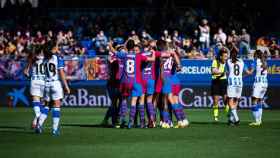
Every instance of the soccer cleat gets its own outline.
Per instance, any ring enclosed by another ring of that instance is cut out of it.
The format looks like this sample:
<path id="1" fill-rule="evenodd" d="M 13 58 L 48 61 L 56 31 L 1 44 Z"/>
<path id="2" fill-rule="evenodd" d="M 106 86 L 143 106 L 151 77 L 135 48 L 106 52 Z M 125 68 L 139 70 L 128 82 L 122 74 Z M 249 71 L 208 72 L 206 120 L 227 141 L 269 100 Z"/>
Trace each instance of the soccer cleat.
<path id="1" fill-rule="evenodd" d="M 169 129 L 170 127 L 168 123 L 163 122 L 162 126 L 161 127 L 165 129 Z"/>
<path id="2" fill-rule="evenodd" d="M 218 117 L 214 117 L 214 121 L 217 122 L 219 121 Z"/>
<path id="3" fill-rule="evenodd" d="M 186 119 L 184 119 L 182 123 L 182 126 L 185 127 L 189 126 L 189 121 Z"/>
<path id="4" fill-rule="evenodd" d="M 40 134 L 44 131 L 43 130 L 41 126 L 39 124 L 35 129 L 35 133 Z"/>
<path id="5" fill-rule="evenodd" d="M 133 127 L 133 123 L 132 125 L 129 121 L 127 128 L 130 129 Z"/>
<path id="6" fill-rule="evenodd" d="M 240 120 L 239 120 L 235 122 L 234 123 L 235 126 L 239 126 L 240 124 Z"/>
<path id="7" fill-rule="evenodd" d="M 52 135 L 55 136 L 59 136 L 60 134 L 60 133 L 59 129 L 55 130 L 52 130 Z"/>
<path id="8" fill-rule="evenodd" d="M 248 125 L 252 127 L 257 127 L 261 126 L 261 122 L 253 122 Z"/>

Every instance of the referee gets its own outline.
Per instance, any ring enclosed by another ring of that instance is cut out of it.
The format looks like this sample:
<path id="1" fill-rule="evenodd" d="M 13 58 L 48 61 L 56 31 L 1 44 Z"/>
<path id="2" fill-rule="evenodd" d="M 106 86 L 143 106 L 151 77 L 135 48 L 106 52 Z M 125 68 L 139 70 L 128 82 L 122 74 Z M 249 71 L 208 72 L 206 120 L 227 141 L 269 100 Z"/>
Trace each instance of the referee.
<path id="1" fill-rule="evenodd" d="M 226 102 L 226 98 L 227 98 L 226 94 L 227 86 L 227 79 L 225 66 L 228 58 L 228 53 L 226 49 L 221 49 L 219 52 L 217 57 L 213 60 L 212 65 L 211 72 L 212 70 L 212 77 L 211 92 L 213 99 L 214 102 L 213 107 L 213 111 L 214 121 L 219 121 L 219 117 L 218 119 L 219 113 L 219 105 L 218 107 L 219 97 L 221 96 L 223 97 L 224 105 Z M 228 111 L 228 106 L 226 106 L 226 111 Z"/>

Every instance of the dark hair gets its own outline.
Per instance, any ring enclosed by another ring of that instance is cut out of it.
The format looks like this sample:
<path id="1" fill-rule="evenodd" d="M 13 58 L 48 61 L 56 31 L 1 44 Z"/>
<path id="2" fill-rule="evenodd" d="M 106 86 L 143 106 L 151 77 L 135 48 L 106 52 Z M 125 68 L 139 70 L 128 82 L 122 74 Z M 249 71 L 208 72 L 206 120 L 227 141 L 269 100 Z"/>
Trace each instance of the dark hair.
<path id="1" fill-rule="evenodd" d="M 162 51 L 166 49 L 166 42 L 165 41 L 160 39 L 161 40 L 158 40 L 156 44 L 159 51 Z"/>
<path id="2" fill-rule="evenodd" d="M 261 60 L 263 70 L 264 69 L 266 69 L 267 68 L 266 57 L 264 53 L 260 50 L 256 50 L 254 54 L 254 57 Z"/>
<path id="3" fill-rule="evenodd" d="M 45 58 L 49 59 L 47 60 L 51 59 L 52 55 L 53 55 L 52 51 L 55 46 L 56 46 L 55 42 L 49 42 L 45 44 L 44 47 L 44 54 Z"/>
<path id="4" fill-rule="evenodd" d="M 232 49 L 230 53 L 230 56 L 232 63 L 236 63 L 238 60 L 237 56 L 238 52 L 236 49 Z"/>
<path id="5" fill-rule="evenodd" d="M 219 67 L 221 62 L 221 57 L 224 55 L 222 54 L 227 54 L 228 53 L 226 49 L 225 48 L 221 48 L 223 49 L 220 49 L 216 58 L 218 67 Z"/>
<path id="6" fill-rule="evenodd" d="M 133 49 L 135 45 L 134 41 L 130 39 L 130 40 L 127 41 L 126 46 L 128 50 L 132 50 Z"/>

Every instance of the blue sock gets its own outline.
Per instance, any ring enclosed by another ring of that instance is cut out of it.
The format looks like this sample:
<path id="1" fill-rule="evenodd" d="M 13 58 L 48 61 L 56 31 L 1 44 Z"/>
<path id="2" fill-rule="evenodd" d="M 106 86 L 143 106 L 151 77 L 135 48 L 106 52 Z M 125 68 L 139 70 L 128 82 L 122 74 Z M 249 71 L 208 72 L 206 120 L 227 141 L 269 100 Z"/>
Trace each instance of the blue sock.
<path id="1" fill-rule="evenodd" d="M 144 126 L 145 124 L 145 112 L 144 105 L 138 105 L 138 109 L 140 113 L 140 118 L 141 126 Z"/>

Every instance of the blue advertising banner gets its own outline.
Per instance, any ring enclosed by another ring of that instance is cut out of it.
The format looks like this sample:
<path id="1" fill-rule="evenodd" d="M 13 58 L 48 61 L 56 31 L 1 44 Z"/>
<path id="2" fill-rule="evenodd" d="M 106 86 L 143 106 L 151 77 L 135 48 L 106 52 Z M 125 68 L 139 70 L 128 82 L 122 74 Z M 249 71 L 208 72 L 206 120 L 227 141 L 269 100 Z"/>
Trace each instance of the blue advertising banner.
<path id="1" fill-rule="evenodd" d="M 211 90 L 210 86 L 211 82 L 211 60 L 182 60 L 182 71 L 178 73 L 182 86 L 179 96 L 179 102 L 187 108 L 208 108 L 212 106 L 213 102 L 211 95 Z M 70 83 L 71 91 L 71 95 L 66 95 L 62 101 L 62 105 L 65 107 L 106 107 L 111 105 L 111 101 L 107 93 L 106 80 L 72 80 Z M 0 92 L 0 106 L 8 106 L 15 107 L 20 106 L 31 107 L 31 104 L 29 92 L 29 82 L 25 80 L 0 80 L 1 91 Z M 277 92 L 280 87 L 280 61 L 269 60 L 268 63 L 269 66 L 268 71 L 269 86 L 265 97 L 263 101 L 265 108 L 280 108 L 280 105 L 278 101 L 280 96 Z M 239 106 L 241 108 L 250 108 L 252 103 L 251 98 L 252 87 L 254 75 L 244 77 L 244 84 L 243 91 Z M 246 60 L 245 63 L 249 66 L 252 61 Z M 223 106 L 222 102 L 219 106 Z"/>
<path id="2" fill-rule="evenodd" d="M 210 85 L 211 83 L 211 70 L 212 60 L 181 60 L 182 68 L 181 72 L 178 72 L 178 76 L 180 79 L 182 84 L 187 85 Z M 280 61 L 278 60 L 268 60 L 268 81 L 270 86 L 280 86 Z M 253 75 L 245 76 L 243 81 L 245 86 L 248 85 L 252 85 L 254 80 L 254 73 Z M 251 65 L 253 61 L 253 60 L 243 60 L 249 69 Z"/>

